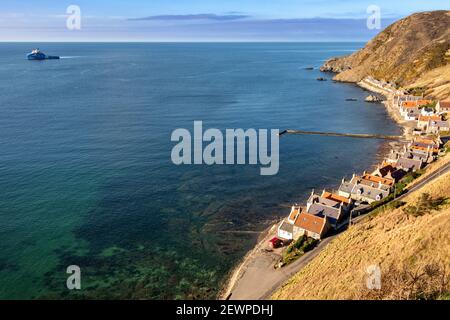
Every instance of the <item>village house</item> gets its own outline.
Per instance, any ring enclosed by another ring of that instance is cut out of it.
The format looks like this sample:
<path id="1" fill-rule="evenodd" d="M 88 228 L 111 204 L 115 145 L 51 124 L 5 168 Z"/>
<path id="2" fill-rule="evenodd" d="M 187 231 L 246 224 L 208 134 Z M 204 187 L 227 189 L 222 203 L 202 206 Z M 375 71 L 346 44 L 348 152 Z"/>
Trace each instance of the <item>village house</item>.
<path id="1" fill-rule="evenodd" d="M 450 99 L 445 99 L 447 100 L 440 100 L 436 105 L 436 111 L 439 113 L 446 113 L 450 112 Z"/>
<path id="2" fill-rule="evenodd" d="M 419 108 L 415 107 L 411 107 L 409 108 L 404 108 L 402 112 L 402 108 L 400 112 L 404 119 L 404 120 L 409 121 L 416 121 L 421 114 L 421 112 Z"/>
<path id="3" fill-rule="evenodd" d="M 376 183 L 369 180 L 364 180 L 354 174 L 350 181 L 346 181 L 345 178 L 342 179 L 341 184 L 338 190 L 338 194 L 345 197 L 349 197 L 357 201 L 365 202 L 370 203 L 381 200 L 387 197 L 390 193 L 391 186 L 384 185 L 380 182 Z"/>
<path id="4" fill-rule="evenodd" d="M 415 97 L 418 99 L 408 100 L 400 101 L 399 106 L 400 111 L 405 111 L 405 109 L 412 108 L 417 108 L 421 109 L 426 106 L 427 106 L 434 102 L 431 100 L 426 100 L 419 97 Z"/>
<path id="5" fill-rule="evenodd" d="M 386 158 L 385 163 L 386 165 L 390 165 L 394 167 L 398 170 L 403 170 L 402 176 L 408 172 L 412 171 L 416 171 L 422 168 L 426 164 L 431 163 L 435 158 L 434 154 L 436 150 L 439 150 L 434 142 L 430 142 L 430 140 L 419 138 L 417 140 L 410 143 L 404 146 L 402 151 L 396 151 L 392 150 Z"/>
<path id="6" fill-rule="evenodd" d="M 431 145 L 434 149 L 435 148 L 439 149 L 442 142 L 440 138 L 430 137 L 419 137 L 414 139 L 415 142 L 418 142 Z"/>
<path id="7" fill-rule="evenodd" d="M 385 177 L 381 177 L 364 172 L 362 176 L 361 177 L 361 183 L 366 185 L 375 186 L 376 186 L 380 189 L 386 190 L 390 191 L 394 185 L 395 183 L 394 179 Z"/>
<path id="8" fill-rule="evenodd" d="M 441 121 L 442 119 L 440 115 L 434 114 L 436 115 L 427 116 L 419 115 L 416 126 L 419 129 L 426 131 L 430 121 Z"/>
<path id="9" fill-rule="evenodd" d="M 301 213 L 298 217 L 294 224 L 293 230 L 294 240 L 303 235 L 319 240 L 323 238 L 330 229 L 330 225 L 327 217 L 321 217 L 317 216 L 307 213 Z"/>
<path id="10" fill-rule="evenodd" d="M 394 96 L 394 105 L 398 107 L 401 107 L 403 103 L 404 102 L 411 101 L 415 101 L 423 99 L 421 96 L 405 95 L 400 94 Z"/>
<path id="11" fill-rule="evenodd" d="M 341 221 L 344 216 L 344 212 L 342 206 L 337 207 L 334 207 L 317 202 L 312 202 L 314 203 L 309 204 L 307 208 L 307 213 L 323 218 L 327 218 L 331 226 L 335 229 L 337 229 L 338 225 Z"/>
<path id="12" fill-rule="evenodd" d="M 337 228 L 339 224 L 347 213 L 350 211 L 352 205 L 352 201 L 349 197 L 345 197 L 323 190 L 320 195 L 314 193 L 313 189 L 310 196 L 307 201 L 306 212 L 320 217 L 327 217 L 329 223 L 333 228 Z"/>
<path id="13" fill-rule="evenodd" d="M 319 203 L 332 207 L 337 208 L 342 207 L 343 211 L 349 211 L 350 207 L 351 207 L 352 201 L 351 199 L 340 196 L 336 194 L 331 193 L 324 190 L 322 191 L 321 195 L 314 194 L 314 190 L 312 190 L 311 194 L 307 201 L 307 204 L 306 211 L 308 211 L 310 205 L 314 203 Z"/>
<path id="14" fill-rule="evenodd" d="M 289 214 L 287 218 L 282 221 L 278 228 L 278 236 L 284 239 L 290 240 L 294 239 L 294 227 L 293 227 L 296 220 L 300 213 L 304 210 L 301 206 L 293 205 Z"/>
<path id="15" fill-rule="evenodd" d="M 426 139 L 416 138 L 416 139 L 409 143 L 408 144 L 405 148 L 405 149 L 403 153 L 406 153 L 407 149 L 410 149 L 414 151 L 423 151 L 428 153 L 437 154 L 439 151 L 439 144 L 437 144 Z"/>
<path id="16" fill-rule="evenodd" d="M 399 152 L 398 152 L 393 149 L 391 149 L 389 153 L 384 160 L 385 163 L 387 164 L 391 164 L 395 166 L 396 163 L 400 156 Z"/>
<path id="17" fill-rule="evenodd" d="M 419 159 L 410 158 L 404 157 L 402 157 L 397 160 L 397 166 L 402 169 L 409 172 L 410 171 L 414 172 L 415 171 L 420 170 L 423 166 L 423 161 Z"/>
<path id="18" fill-rule="evenodd" d="M 287 240 L 293 240 L 293 224 L 292 224 L 285 220 L 283 220 L 279 225 L 277 234 L 279 238 Z"/>
<path id="19" fill-rule="evenodd" d="M 423 164 L 427 164 L 433 162 L 435 158 L 432 151 L 421 150 L 417 149 L 410 149 L 405 152 L 404 153 L 402 157 L 404 158 L 416 160 L 420 160 Z"/>
<path id="20" fill-rule="evenodd" d="M 297 240 L 300 236 L 305 235 L 320 240 L 328 232 L 331 227 L 327 217 L 314 216 L 314 215 L 305 212 L 297 206 L 293 212 L 296 219 L 292 222 L 290 218 L 283 220 L 279 225 L 277 234 L 281 239 L 292 240 Z"/>
<path id="21" fill-rule="evenodd" d="M 439 120 L 441 121 L 434 121 L 430 120 L 426 128 L 426 133 L 431 134 L 438 134 L 441 132 L 448 131 L 446 132 L 450 131 L 450 123 L 447 121 Z"/>
<path id="22" fill-rule="evenodd" d="M 382 164 L 377 166 L 377 167 L 372 173 L 372 175 L 385 178 L 391 179 L 397 182 L 406 175 L 405 171 L 396 167 L 394 163 L 390 163 L 384 162 Z"/>
<path id="23" fill-rule="evenodd" d="M 431 116 L 435 114 L 435 110 L 433 108 L 429 107 L 424 107 L 420 109 L 420 114 L 424 116 Z"/>
<path id="24" fill-rule="evenodd" d="M 417 104 L 417 101 L 405 101 L 401 103 L 399 107 L 399 111 L 401 115 L 404 119 L 408 121 L 417 120 L 419 115 L 421 114 L 421 112 Z"/>
<path id="25" fill-rule="evenodd" d="M 289 214 L 287 220 L 290 224 L 294 224 L 295 221 L 300 213 L 304 210 L 302 207 L 295 205 L 293 205 Z"/>
<path id="26" fill-rule="evenodd" d="M 344 197 L 334 193 L 328 192 L 324 190 L 323 189 L 321 196 L 323 198 L 335 201 L 342 203 L 344 210 L 350 210 L 353 204 L 352 199 Z"/>

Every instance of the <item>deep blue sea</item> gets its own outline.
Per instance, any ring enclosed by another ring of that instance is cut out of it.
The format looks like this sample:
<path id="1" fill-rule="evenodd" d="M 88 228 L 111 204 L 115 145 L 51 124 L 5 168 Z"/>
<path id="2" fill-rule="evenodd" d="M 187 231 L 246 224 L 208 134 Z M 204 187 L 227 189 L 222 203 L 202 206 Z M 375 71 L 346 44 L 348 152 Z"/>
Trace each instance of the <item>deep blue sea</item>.
<path id="1" fill-rule="evenodd" d="M 0 48 L 0 298 L 123 298 L 132 299 L 213 298 L 229 270 L 255 243 L 258 234 L 249 231 L 262 231 L 277 218 L 287 214 L 291 203 L 304 201 L 312 188 L 337 187 L 342 177 L 365 169 L 379 160 L 382 141 L 332 137 L 285 135 L 280 140 L 280 170 L 276 176 L 259 176 L 259 166 L 251 165 L 174 165 L 171 161 L 171 132 L 178 127 L 192 130 L 193 120 L 202 120 L 204 128 L 237 128 L 298 129 L 341 132 L 398 134 L 400 130 L 388 116 L 382 105 L 364 103 L 366 92 L 351 84 L 333 83 L 331 74 L 321 74 L 317 69 L 327 58 L 347 54 L 362 47 L 363 43 L 143 44 L 125 44 L 1 43 Z M 74 292 L 66 288 L 66 268 L 70 265 L 80 265 L 82 290 Z M 25 60 L 25 54 L 37 46 L 48 54 L 62 56 L 61 60 L 37 62 Z M 329 81 L 316 81 L 319 76 L 327 77 Z M 304 70 L 313 65 L 316 70 Z M 355 97 L 359 101 L 345 101 Z"/>

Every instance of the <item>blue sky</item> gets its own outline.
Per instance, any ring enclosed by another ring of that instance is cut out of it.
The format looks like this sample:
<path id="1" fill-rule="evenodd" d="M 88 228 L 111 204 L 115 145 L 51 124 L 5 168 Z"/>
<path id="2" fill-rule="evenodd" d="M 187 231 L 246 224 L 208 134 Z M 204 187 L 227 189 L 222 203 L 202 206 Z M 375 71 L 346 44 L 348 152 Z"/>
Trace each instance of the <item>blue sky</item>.
<path id="1" fill-rule="evenodd" d="M 450 10 L 449 1 L 383 0 L 360 1 L 352 0 L 160 0 L 129 0 L 125 1 L 103 0 L 0 0 L 0 41 L 365 41 L 374 36 L 380 30 L 369 30 L 366 25 L 368 5 L 376 5 L 381 9 L 382 28 L 398 19 L 414 12 L 443 9 Z M 67 30 L 66 25 L 67 16 L 66 8 L 73 3 L 81 8 L 81 30 Z"/>

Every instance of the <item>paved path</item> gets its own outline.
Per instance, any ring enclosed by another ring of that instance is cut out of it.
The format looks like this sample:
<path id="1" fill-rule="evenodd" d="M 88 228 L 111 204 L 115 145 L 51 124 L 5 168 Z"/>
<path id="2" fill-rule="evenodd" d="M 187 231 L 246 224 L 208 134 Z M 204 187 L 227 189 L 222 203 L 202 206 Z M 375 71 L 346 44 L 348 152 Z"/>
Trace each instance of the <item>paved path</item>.
<path id="1" fill-rule="evenodd" d="M 274 264 L 280 259 L 280 252 L 269 252 L 264 250 L 267 239 L 274 235 L 273 230 L 260 244 L 251 257 L 242 267 L 242 273 L 231 290 L 230 300 L 252 300 L 269 299 L 272 293 L 278 289 L 284 283 L 305 266 L 321 252 L 338 234 L 328 237 L 321 241 L 317 247 L 286 267 L 278 269 L 274 269 Z M 414 185 L 404 194 L 395 199 L 400 200 L 412 192 L 417 190 L 442 175 L 450 171 L 450 163 L 443 166 L 418 183 Z M 353 219 L 351 223 L 358 223 L 368 215 L 366 214 Z"/>

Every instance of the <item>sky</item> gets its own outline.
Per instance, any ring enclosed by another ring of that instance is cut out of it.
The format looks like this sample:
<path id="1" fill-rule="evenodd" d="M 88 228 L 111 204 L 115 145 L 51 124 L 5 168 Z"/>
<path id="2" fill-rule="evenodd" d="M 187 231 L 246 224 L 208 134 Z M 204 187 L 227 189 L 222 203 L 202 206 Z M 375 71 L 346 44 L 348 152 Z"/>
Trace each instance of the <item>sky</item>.
<path id="1" fill-rule="evenodd" d="M 450 1 L 422 0 L 276 0 L 119 0 L 0 0 L 0 41 L 171 41 L 367 41 L 381 30 L 376 28 L 368 28 L 367 20 L 375 17 L 369 7 L 374 5 L 379 8 L 381 29 L 395 21 L 412 13 L 422 11 L 450 9 Z M 70 5 L 76 5 L 80 12 L 79 16 L 67 11 Z"/>

